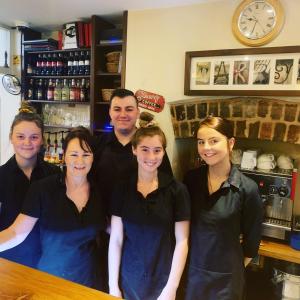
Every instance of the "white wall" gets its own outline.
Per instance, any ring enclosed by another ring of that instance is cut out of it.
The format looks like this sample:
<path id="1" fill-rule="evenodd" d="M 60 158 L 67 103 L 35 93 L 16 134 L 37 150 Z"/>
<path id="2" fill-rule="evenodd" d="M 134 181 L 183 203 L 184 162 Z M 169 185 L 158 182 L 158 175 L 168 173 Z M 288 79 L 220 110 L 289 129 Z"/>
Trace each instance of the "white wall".
<path id="1" fill-rule="evenodd" d="M 235 9 L 242 0 L 222 0 L 217 2 L 180 7 L 153 10 L 129 11 L 128 18 L 127 53 L 126 68 L 126 88 L 133 90 L 142 89 L 148 91 L 155 92 L 164 96 L 167 102 L 191 98 L 184 95 L 184 63 L 186 51 L 196 51 L 218 49 L 245 48 L 234 37 L 231 30 L 231 19 Z M 277 38 L 267 45 L 267 47 L 276 46 L 299 45 L 300 41 L 299 35 L 300 21 L 299 15 L 300 7 L 300 0 L 280 0 L 285 9 L 286 17 L 283 29 Z M 176 151 L 170 113 L 167 104 L 164 111 L 155 116 L 168 136 L 168 153 L 173 166 L 176 171 Z"/>

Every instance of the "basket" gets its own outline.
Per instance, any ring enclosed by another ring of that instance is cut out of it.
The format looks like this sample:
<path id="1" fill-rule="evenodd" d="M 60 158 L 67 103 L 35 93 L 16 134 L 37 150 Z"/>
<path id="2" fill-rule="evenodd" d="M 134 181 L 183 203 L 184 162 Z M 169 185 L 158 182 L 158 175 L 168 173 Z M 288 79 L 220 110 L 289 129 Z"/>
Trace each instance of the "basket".
<path id="1" fill-rule="evenodd" d="M 109 62 L 107 63 L 106 64 L 107 72 L 112 73 L 116 73 L 118 72 L 119 62 Z"/>
<path id="2" fill-rule="evenodd" d="M 107 63 L 108 62 L 119 62 L 120 57 L 121 53 L 120 51 L 113 51 L 115 52 L 110 52 L 106 54 Z"/>
<path id="3" fill-rule="evenodd" d="M 111 98 L 112 92 L 115 90 L 113 89 L 104 89 L 100 90 L 102 91 L 102 97 L 103 101 L 110 101 L 110 96 Z"/>

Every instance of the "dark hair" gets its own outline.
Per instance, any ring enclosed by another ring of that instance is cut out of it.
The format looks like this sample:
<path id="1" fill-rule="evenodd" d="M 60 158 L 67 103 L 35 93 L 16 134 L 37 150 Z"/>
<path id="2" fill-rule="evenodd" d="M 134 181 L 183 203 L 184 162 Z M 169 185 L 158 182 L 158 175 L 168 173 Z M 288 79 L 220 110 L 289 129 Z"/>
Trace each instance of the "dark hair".
<path id="1" fill-rule="evenodd" d="M 44 132 L 44 126 L 43 122 L 41 118 L 36 112 L 35 108 L 29 105 L 27 101 L 22 101 L 21 106 L 19 109 L 19 113 L 15 116 L 10 129 L 10 135 L 12 135 L 14 127 L 20 123 L 24 121 L 31 122 L 35 123 L 37 127 L 41 129 L 41 133 L 43 136 Z"/>
<path id="2" fill-rule="evenodd" d="M 150 113 L 146 112 L 141 112 L 140 117 L 139 124 L 140 126 L 136 131 L 131 140 L 133 148 L 136 148 L 137 146 L 140 142 L 142 138 L 147 137 L 152 137 L 158 135 L 161 139 L 162 145 L 164 150 L 166 148 L 167 144 L 166 138 L 164 133 L 160 128 L 153 120 L 154 120 L 154 116 Z"/>
<path id="3" fill-rule="evenodd" d="M 109 106 L 111 106 L 113 98 L 115 97 L 124 98 L 130 96 L 131 96 L 135 99 L 137 107 L 138 105 L 138 101 L 134 93 L 131 91 L 127 89 L 121 88 L 117 89 L 115 89 L 112 94 L 110 98 Z"/>
<path id="4" fill-rule="evenodd" d="M 220 117 L 209 116 L 200 122 L 197 132 L 203 127 L 208 127 L 213 129 L 217 131 L 225 136 L 229 139 L 233 137 L 234 137 L 234 132 L 232 122 L 229 121 Z"/>
<path id="5" fill-rule="evenodd" d="M 80 147 L 85 151 L 94 153 L 93 148 L 93 138 L 89 130 L 86 128 L 82 126 L 79 126 L 72 129 L 71 130 L 67 135 L 62 146 L 63 151 L 66 152 L 68 145 L 72 139 L 78 138 L 79 139 Z"/>

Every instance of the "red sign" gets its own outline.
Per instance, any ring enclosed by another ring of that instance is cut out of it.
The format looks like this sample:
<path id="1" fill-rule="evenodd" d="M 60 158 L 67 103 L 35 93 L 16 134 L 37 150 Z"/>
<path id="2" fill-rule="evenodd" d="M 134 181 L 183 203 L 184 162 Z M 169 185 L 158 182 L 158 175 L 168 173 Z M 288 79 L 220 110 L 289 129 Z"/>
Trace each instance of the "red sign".
<path id="1" fill-rule="evenodd" d="M 135 94 L 135 95 L 137 98 L 139 103 L 139 107 L 141 107 L 147 109 L 151 111 L 157 112 L 161 112 L 163 110 L 165 102 L 165 100 L 163 96 L 149 92 L 141 90 L 138 90 Z"/>

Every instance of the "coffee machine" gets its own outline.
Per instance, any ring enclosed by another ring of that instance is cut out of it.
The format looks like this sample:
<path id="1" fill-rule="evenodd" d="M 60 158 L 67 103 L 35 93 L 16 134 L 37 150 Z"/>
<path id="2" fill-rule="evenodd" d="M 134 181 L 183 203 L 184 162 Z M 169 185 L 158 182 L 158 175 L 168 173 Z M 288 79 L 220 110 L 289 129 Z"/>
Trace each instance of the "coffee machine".
<path id="1" fill-rule="evenodd" d="M 291 231 L 292 224 L 293 202 L 291 198 L 292 186 L 292 174 L 286 174 L 256 171 L 252 170 L 241 170 L 243 174 L 251 178 L 257 183 L 260 195 L 263 202 L 265 211 L 262 232 L 262 236 L 272 238 L 288 241 Z"/>

